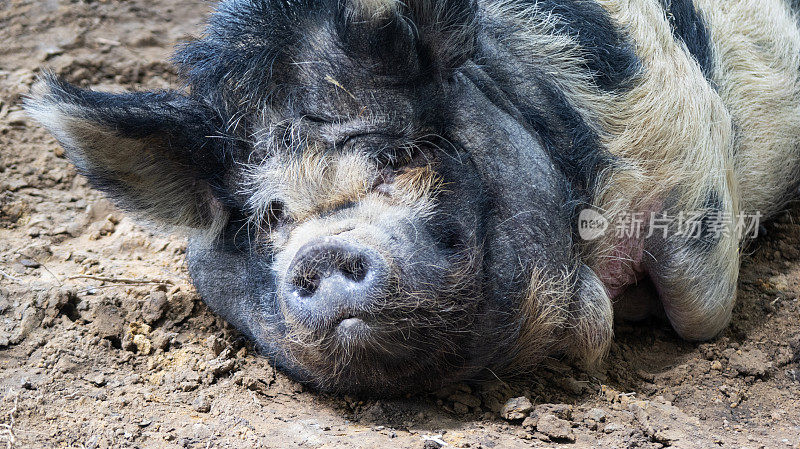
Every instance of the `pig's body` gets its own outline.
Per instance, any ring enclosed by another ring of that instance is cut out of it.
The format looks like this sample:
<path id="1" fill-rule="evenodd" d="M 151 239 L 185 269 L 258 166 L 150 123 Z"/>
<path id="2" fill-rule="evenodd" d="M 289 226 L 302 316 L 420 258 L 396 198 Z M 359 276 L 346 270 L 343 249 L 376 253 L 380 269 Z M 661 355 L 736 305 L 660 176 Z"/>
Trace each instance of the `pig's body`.
<path id="1" fill-rule="evenodd" d="M 781 0 L 501 1 L 298 1 L 223 1 L 204 37 L 183 47 L 176 57 L 192 93 L 110 95 L 81 91 L 48 77 L 32 91 L 27 108 L 58 137 L 81 172 L 123 206 L 156 222 L 190 229 L 189 268 L 202 298 L 294 377 L 323 389 L 388 394 L 482 376 L 486 368 L 522 371 L 548 354 L 563 353 L 592 364 L 604 354 L 612 335 L 613 300 L 634 285 L 650 279 L 676 332 L 692 341 L 712 338 L 727 324 L 734 299 L 741 242 L 733 217 L 771 216 L 793 197 L 800 167 L 800 31 L 790 6 Z M 578 216 L 589 208 L 612 222 L 606 232 L 583 239 Z M 615 309 L 624 316 L 640 318 L 661 309 L 630 293 Z M 620 232 L 615 226 L 628 214 L 643 214 L 639 232 Z M 681 234 L 682 214 L 694 212 L 695 235 Z"/>

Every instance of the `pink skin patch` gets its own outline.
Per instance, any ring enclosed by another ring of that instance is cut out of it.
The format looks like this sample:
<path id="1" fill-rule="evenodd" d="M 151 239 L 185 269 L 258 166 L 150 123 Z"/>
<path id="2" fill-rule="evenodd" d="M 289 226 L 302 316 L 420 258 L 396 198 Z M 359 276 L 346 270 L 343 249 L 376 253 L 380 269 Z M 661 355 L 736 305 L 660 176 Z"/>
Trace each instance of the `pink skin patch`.
<path id="1" fill-rule="evenodd" d="M 600 261 L 593 269 L 603 283 L 609 296 L 613 300 L 626 290 L 629 286 L 637 284 L 641 280 L 649 275 L 643 265 L 645 239 L 648 234 L 650 217 L 655 213 L 663 209 L 660 201 L 652 207 L 638 213 L 641 218 L 641 227 L 631 232 L 618 233 L 613 240 L 611 249 L 605 252 Z"/>
<path id="2" fill-rule="evenodd" d="M 626 290 L 628 286 L 635 284 L 647 275 L 642 265 L 642 258 L 644 251 L 644 237 L 622 237 L 605 256 L 604 260 L 594 269 L 596 273 L 605 286 L 610 299 L 614 299 Z"/>

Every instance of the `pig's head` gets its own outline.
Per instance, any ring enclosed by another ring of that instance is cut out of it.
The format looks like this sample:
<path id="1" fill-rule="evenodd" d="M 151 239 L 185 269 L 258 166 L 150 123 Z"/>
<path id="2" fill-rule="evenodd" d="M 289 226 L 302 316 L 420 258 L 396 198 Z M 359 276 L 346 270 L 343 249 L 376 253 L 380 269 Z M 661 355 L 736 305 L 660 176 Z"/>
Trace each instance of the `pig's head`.
<path id="1" fill-rule="evenodd" d="M 433 1 L 233 0 L 220 4 L 203 37 L 182 47 L 175 58 L 188 83 L 188 91 L 112 94 L 78 89 L 45 74 L 27 101 L 27 109 L 55 135 L 81 173 L 124 208 L 153 223 L 190 232 L 189 268 L 203 300 L 255 342 L 259 349 L 296 378 L 326 390 L 392 394 L 480 376 L 486 369 L 507 364 L 524 348 L 547 346 L 559 338 L 558 321 L 529 316 L 541 290 L 530 287 L 532 273 L 557 273 L 571 262 L 568 185 L 539 140 L 476 62 L 475 7 L 471 1 Z"/>

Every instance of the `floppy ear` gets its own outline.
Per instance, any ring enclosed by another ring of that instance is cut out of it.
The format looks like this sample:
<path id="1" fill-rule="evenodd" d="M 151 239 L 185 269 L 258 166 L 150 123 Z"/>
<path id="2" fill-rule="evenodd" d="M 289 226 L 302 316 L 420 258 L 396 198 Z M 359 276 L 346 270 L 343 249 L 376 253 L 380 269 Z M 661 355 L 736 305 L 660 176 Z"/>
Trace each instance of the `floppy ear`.
<path id="1" fill-rule="evenodd" d="M 471 57 L 474 51 L 476 34 L 475 27 L 477 8 L 475 0 L 404 0 L 408 13 L 418 30 L 420 45 L 423 50 L 428 52 L 435 65 L 442 71 L 446 71 L 458 68 Z"/>
<path id="2" fill-rule="evenodd" d="M 215 134 L 217 118 L 211 109 L 196 100 L 176 92 L 151 92 L 112 94 L 80 89 L 59 80 L 50 74 L 44 74 L 34 86 L 25 101 L 25 107 L 30 115 L 45 126 L 64 147 L 69 158 L 94 187 L 104 192 L 121 207 L 157 224 L 198 229 L 214 233 L 226 220 L 225 208 L 214 196 L 212 190 L 220 182 L 224 168 L 221 152 L 215 150 L 216 140 L 208 137 Z"/>

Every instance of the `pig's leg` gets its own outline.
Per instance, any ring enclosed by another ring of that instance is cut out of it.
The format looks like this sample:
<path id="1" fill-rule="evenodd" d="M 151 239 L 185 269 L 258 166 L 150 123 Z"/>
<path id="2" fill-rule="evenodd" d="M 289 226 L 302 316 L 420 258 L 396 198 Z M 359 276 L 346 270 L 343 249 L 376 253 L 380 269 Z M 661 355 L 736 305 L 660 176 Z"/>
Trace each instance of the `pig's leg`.
<path id="1" fill-rule="evenodd" d="M 711 228 L 711 220 L 704 218 L 700 230 L 702 237 L 675 235 L 673 231 L 668 236 L 656 235 L 647 239 L 643 263 L 657 290 L 666 314 L 675 330 L 685 339 L 699 341 L 713 338 L 728 324 L 735 299 L 739 265 L 739 251 L 738 238 L 732 228 L 719 233 Z M 724 202 L 715 202 L 721 211 Z M 716 211 L 709 209 L 708 214 L 717 215 Z"/>
<path id="2" fill-rule="evenodd" d="M 590 367 L 603 357 L 613 336 L 613 313 L 611 301 L 603 283 L 591 268 L 581 263 L 577 273 L 577 292 L 574 297 L 570 312 L 570 324 L 569 328 L 572 334 L 568 352 L 574 359 L 580 360 Z"/>

